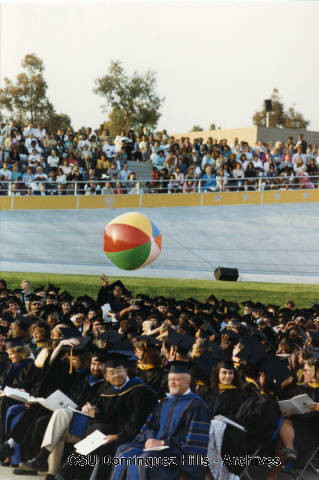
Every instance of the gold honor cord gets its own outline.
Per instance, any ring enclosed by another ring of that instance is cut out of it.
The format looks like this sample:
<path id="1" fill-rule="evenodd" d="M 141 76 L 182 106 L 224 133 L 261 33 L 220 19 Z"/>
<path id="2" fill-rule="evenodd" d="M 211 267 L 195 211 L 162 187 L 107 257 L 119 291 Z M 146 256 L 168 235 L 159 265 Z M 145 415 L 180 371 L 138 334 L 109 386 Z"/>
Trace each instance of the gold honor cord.
<path id="1" fill-rule="evenodd" d="M 69 359 L 70 363 L 69 374 L 72 374 L 73 368 L 72 362 L 73 360 L 73 349 L 72 347 L 70 351 L 70 355 Z"/>

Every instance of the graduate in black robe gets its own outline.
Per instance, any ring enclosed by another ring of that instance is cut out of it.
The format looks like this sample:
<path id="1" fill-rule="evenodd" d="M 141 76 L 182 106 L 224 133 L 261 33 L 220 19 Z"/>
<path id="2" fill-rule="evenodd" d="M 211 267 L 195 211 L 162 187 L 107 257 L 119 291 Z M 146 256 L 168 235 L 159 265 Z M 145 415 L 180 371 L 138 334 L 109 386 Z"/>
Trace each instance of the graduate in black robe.
<path id="1" fill-rule="evenodd" d="M 302 468 L 310 454 L 319 444 L 319 358 L 312 357 L 305 361 L 303 372 L 305 382 L 300 385 L 292 384 L 282 391 L 281 399 L 288 399 L 297 395 L 306 394 L 314 401 L 311 407 L 312 411 L 308 413 L 296 415 L 287 415 L 294 429 L 294 447 L 297 453 L 297 457 L 294 463 L 298 468 Z M 316 355 L 319 357 L 319 351 Z"/>
<path id="2" fill-rule="evenodd" d="M 164 372 L 161 366 L 161 358 L 159 348 L 161 346 L 161 342 L 152 336 L 141 336 L 134 345 L 135 353 L 139 359 L 137 365 L 137 376 L 156 392 L 159 398 L 162 398 L 165 394 L 162 389 Z"/>
<path id="3" fill-rule="evenodd" d="M 29 357 L 27 359 L 28 351 L 23 338 L 16 338 L 6 340 L 6 349 L 9 359 L 11 362 L 8 368 L 3 373 L 1 380 L 0 388 L 3 389 L 7 386 L 16 388 L 19 376 L 22 375 L 23 370 L 33 365 L 33 359 Z M 5 421 L 7 409 L 11 406 L 18 403 L 17 400 L 3 396 L 0 400 L 0 442 L 3 443 L 5 439 Z M 19 382 L 20 384 L 20 388 L 24 388 L 24 385 Z M 4 460 L 3 459 L 0 454 L 0 460 Z"/>
<path id="4" fill-rule="evenodd" d="M 98 430 L 105 434 L 105 445 L 93 453 L 98 455 L 99 460 L 94 467 L 94 479 L 103 479 L 107 478 L 110 467 L 102 461 L 102 456 L 110 455 L 113 456 L 118 446 L 134 438 L 145 421 L 147 416 L 152 410 L 156 403 L 156 397 L 153 391 L 137 377 L 133 378 L 128 378 L 126 365 L 129 354 L 113 352 L 108 355 L 106 362 L 106 378 L 107 382 L 103 387 L 97 405 L 93 424 L 90 428 L 89 433 Z M 92 467 L 83 468 L 83 461 L 82 466 L 65 464 L 61 470 L 62 478 L 69 480 L 86 479 L 90 478 L 92 471 Z"/>

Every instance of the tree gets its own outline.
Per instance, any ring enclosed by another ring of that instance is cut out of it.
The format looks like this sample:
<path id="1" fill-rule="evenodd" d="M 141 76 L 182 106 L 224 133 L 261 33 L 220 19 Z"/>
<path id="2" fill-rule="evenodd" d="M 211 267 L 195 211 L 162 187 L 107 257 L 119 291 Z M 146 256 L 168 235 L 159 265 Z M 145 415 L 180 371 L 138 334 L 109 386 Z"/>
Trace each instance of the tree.
<path id="1" fill-rule="evenodd" d="M 285 128 L 289 128 L 296 129 L 302 128 L 306 129 L 310 122 L 304 119 L 303 115 L 299 112 L 296 112 L 294 106 L 290 106 L 286 111 L 284 104 L 283 104 L 279 95 L 279 91 L 274 87 L 271 97 L 272 103 L 272 111 L 269 116 L 269 127 Z M 257 111 L 253 116 L 253 123 L 258 126 L 266 126 L 266 111 L 264 107 L 261 111 Z"/>
<path id="2" fill-rule="evenodd" d="M 25 56 L 21 63 L 24 71 L 18 74 L 16 78 L 16 83 L 7 78 L 4 78 L 4 88 L 0 89 L 0 107 L 4 109 L 8 114 L 9 118 L 25 124 L 29 121 L 43 123 L 45 126 L 59 117 L 63 118 L 70 118 L 64 114 L 57 115 L 54 108 L 47 96 L 47 89 L 48 87 L 43 75 L 44 69 L 44 65 L 41 59 L 34 53 Z"/>
<path id="3" fill-rule="evenodd" d="M 198 125 L 194 125 L 191 131 L 194 132 L 204 131 L 203 130 L 203 128 L 202 127 Z"/>
<path id="4" fill-rule="evenodd" d="M 60 128 L 66 129 L 71 126 L 71 121 L 70 117 L 66 114 L 59 114 L 55 113 L 48 118 L 48 119 L 43 122 L 48 132 L 55 132 Z"/>
<path id="5" fill-rule="evenodd" d="M 126 128 L 126 123 L 125 115 L 122 111 L 115 108 L 110 112 L 108 119 L 109 120 L 103 124 L 104 128 L 108 129 L 111 137 L 116 137 L 122 128 Z M 134 127 L 130 127 L 128 128 L 132 128 Z"/>
<path id="6" fill-rule="evenodd" d="M 139 129 L 146 126 L 154 129 L 161 115 L 159 111 L 164 98 L 160 98 L 156 92 L 156 85 L 157 83 L 155 73 L 149 70 L 143 76 L 135 71 L 130 77 L 122 66 L 120 61 L 112 61 L 107 74 L 104 76 L 95 80 L 95 85 L 94 92 L 104 98 L 106 105 L 101 106 L 103 110 L 109 113 L 109 117 L 108 126 L 109 130 L 116 130 L 116 135 L 123 128 L 127 129 L 131 128 L 135 129 Z"/>

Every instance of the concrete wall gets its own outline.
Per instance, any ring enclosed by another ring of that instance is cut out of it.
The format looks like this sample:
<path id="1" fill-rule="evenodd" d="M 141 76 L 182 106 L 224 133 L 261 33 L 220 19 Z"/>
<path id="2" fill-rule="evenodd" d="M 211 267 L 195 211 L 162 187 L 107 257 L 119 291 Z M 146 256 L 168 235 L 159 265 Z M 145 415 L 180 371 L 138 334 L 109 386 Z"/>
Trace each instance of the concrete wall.
<path id="1" fill-rule="evenodd" d="M 319 144 L 319 132 L 304 130 L 272 128 L 260 127 L 253 126 L 251 127 L 246 127 L 230 129 L 213 130 L 198 132 L 186 132 L 173 134 L 178 140 L 182 137 L 188 137 L 192 140 L 195 138 L 203 138 L 205 142 L 208 137 L 218 138 L 218 140 L 226 138 L 229 145 L 233 144 L 233 140 L 236 136 L 241 141 L 247 141 L 251 146 L 255 145 L 257 140 L 262 140 L 267 143 L 279 140 L 286 142 L 288 137 L 292 136 L 294 141 L 297 141 L 298 134 L 302 133 L 307 143 L 314 144 Z"/>
<path id="2" fill-rule="evenodd" d="M 280 140 L 286 142 L 289 136 L 293 137 L 293 141 L 296 142 L 298 138 L 298 134 L 302 133 L 304 137 L 308 144 L 319 144 L 319 132 L 304 130 L 288 129 L 270 128 L 262 127 L 258 127 L 257 136 L 257 140 L 261 139 L 267 143 L 276 140 Z"/>
<path id="3" fill-rule="evenodd" d="M 250 145 L 254 145 L 256 141 L 257 137 L 257 127 L 245 127 L 241 128 L 228 129 L 214 130 L 205 131 L 197 132 L 186 132 L 173 134 L 178 140 L 182 137 L 190 137 L 191 141 L 195 138 L 203 138 L 205 142 L 209 136 L 218 139 L 227 139 L 229 145 L 232 145 L 234 137 L 238 137 L 240 141 L 248 141 Z"/>
<path id="4" fill-rule="evenodd" d="M 303 190 L 290 190 L 239 192 L 205 193 L 181 194 L 155 194 L 135 195 L 81 196 L 13 197 L 0 197 L 0 210 L 56 210 L 119 209 L 123 208 L 128 209 L 170 207 L 203 207 L 229 205 L 267 204 L 296 203 L 319 202 L 319 189 L 313 189 Z"/>

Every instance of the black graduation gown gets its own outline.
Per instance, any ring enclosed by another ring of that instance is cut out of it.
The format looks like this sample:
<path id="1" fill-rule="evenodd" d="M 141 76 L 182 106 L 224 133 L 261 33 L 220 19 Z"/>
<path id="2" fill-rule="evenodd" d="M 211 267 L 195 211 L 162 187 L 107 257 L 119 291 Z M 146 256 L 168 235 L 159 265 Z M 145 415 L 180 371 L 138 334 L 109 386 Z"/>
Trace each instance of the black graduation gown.
<path id="1" fill-rule="evenodd" d="M 236 475 L 241 475 L 245 467 L 236 462 L 234 459 L 248 455 L 252 455 L 258 446 L 261 444 L 269 446 L 272 440 L 272 436 L 278 427 L 278 423 L 280 418 L 280 412 L 277 400 L 273 395 L 264 395 L 262 399 L 252 393 L 241 405 L 235 416 L 234 420 L 245 427 L 246 433 L 230 425 L 226 426 L 224 433 L 221 454 L 225 465 L 228 470 Z"/>
<path id="2" fill-rule="evenodd" d="M 294 464 L 299 468 L 302 468 L 305 464 L 311 453 L 319 444 L 319 412 L 314 411 L 301 415 L 295 415 L 290 418 L 291 421 L 295 430 L 295 440 L 294 444 L 297 452 L 297 459 Z M 289 398 L 296 395 L 307 394 L 315 403 L 319 403 L 319 387 L 314 388 L 307 384 L 296 386 L 296 387 L 293 393 Z"/>
<path id="3" fill-rule="evenodd" d="M 154 392 L 138 378 L 131 378 L 125 386 L 118 390 L 114 389 L 110 384 L 106 383 L 102 387 L 99 399 L 97 403 L 94 422 L 88 433 L 95 431 L 97 429 L 106 434 L 118 434 L 118 441 L 112 443 L 99 449 L 91 454 L 108 455 L 114 455 L 119 445 L 133 440 L 144 423 L 147 417 L 154 407 L 156 403 L 156 398 Z M 86 467 L 66 464 L 61 469 L 62 476 L 67 480 L 89 479 L 93 468 L 92 466 Z M 108 478 L 109 469 L 107 465 L 101 463 L 97 477 L 103 479 Z"/>
<path id="4" fill-rule="evenodd" d="M 49 355 L 42 368 L 36 369 L 40 372 L 33 371 L 34 375 L 39 374 L 38 383 L 29 391 L 33 396 L 45 398 L 58 389 L 60 390 L 76 403 L 81 394 L 87 394 L 87 387 L 81 376 L 74 371 L 69 375 L 69 362 L 61 360 L 59 355 L 50 366 L 49 361 L 50 357 Z M 22 414 L 19 420 L 9 435 L 20 445 L 22 461 L 28 460 L 32 457 L 32 453 L 36 452 L 40 449 L 43 435 L 51 417 L 52 412 L 38 404 L 33 404 Z M 42 437 L 39 433 L 42 432 Z"/>
<path id="5" fill-rule="evenodd" d="M 231 419 L 237 412 L 240 406 L 246 398 L 239 388 L 233 389 L 225 389 L 221 394 L 218 388 L 211 388 L 205 393 L 203 397 L 208 407 L 211 418 L 215 417 L 217 415 L 223 415 Z"/>
<path id="6" fill-rule="evenodd" d="M 52 415 L 52 411 L 46 411 L 43 415 L 39 416 L 30 426 L 27 430 L 21 443 L 20 448 L 24 460 L 31 459 L 37 454 L 41 447 L 43 437 L 49 421 Z M 82 372 L 77 374 L 73 374 L 73 385 L 71 399 L 78 405 L 79 409 L 87 402 L 94 404 L 97 402 L 100 392 L 105 381 L 95 383 L 90 386 L 88 379 L 88 372 Z"/>
<path id="7" fill-rule="evenodd" d="M 138 377 L 145 383 L 153 389 L 157 394 L 159 398 L 163 397 L 166 393 L 162 391 L 162 381 L 164 373 L 162 369 L 163 368 L 157 367 L 159 368 L 154 367 L 153 368 L 145 369 L 138 368 Z"/>
<path id="8" fill-rule="evenodd" d="M 10 361 L 6 352 L 2 351 L 4 352 L 0 352 L 0 377 L 2 377 L 5 372 L 8 368 L 10 364 Z"/>
<path id="9" fill-rule="evenodd" d="M 24 388 L 26 389 L 22 382 L 18 382 L 18 378 L 23 376 L 24 369 L 28 369 L 33 363 L 33 359 L 25 359 L 15 365 L 11 363 L 7 369 L 4 373 L 1 380 L 1 387 L 3 388 L 6 386 L 17 388 L 17 383 L 19 384 L 19 388 Z M 2 397 L 0 400 L 0 443 L 3 443 L 5 440 L 5 422 L 7 410 L 10 406 L 21 403 L 16 400 L 6 397 Z"/>

